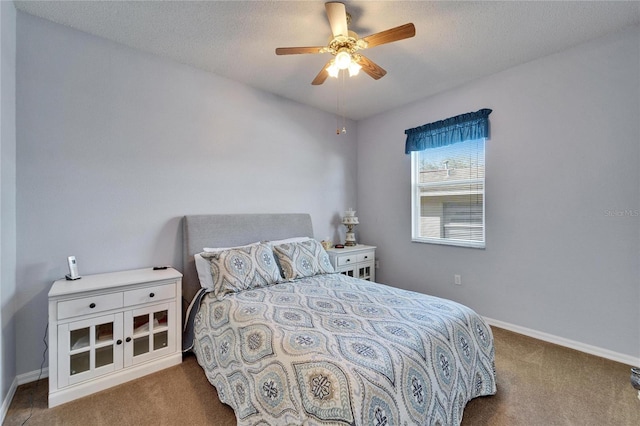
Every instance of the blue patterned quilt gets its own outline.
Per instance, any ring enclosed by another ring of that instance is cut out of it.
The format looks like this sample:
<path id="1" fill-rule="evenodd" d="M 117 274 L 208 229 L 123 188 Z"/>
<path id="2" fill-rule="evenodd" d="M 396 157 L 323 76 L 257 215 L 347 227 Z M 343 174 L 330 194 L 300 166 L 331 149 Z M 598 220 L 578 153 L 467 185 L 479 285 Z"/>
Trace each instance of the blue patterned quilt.
<path id="1" fill-rule="evenodd" d="M 493 337 L 490 329 L 481 317 L 468 307 L 448 300 L 394 288 L 337 274 L 326 274 L 232 294 L 221 300 L 206 295 L 195 318 L 195 338 L 194 351 L 210 382 L 216 387 L 220 399 L 234 409 L 239 425 L 411 425 L 460 425 L 465 404 L 477 396 L 494 394 L 496 390 Z"/>

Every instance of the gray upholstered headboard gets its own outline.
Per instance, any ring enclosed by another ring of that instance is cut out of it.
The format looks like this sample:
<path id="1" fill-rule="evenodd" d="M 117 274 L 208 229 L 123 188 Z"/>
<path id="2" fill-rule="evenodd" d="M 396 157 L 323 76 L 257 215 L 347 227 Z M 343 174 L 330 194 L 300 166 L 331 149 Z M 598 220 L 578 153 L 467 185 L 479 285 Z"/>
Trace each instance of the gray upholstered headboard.
<path id="1" fill-rule="evenodd" d="M 183 305 L 184 312 L 200 288 L 200 284 L 195 266 L 194 254 L 202 252 L 204 247 L 229 247 L 253 243 L 258 241 L 273 240 L 299 236 L 314 237 L 310 214 L 215 214 L 213 215 L 188 215 L 183 218 L 183 281 L 182 285 Z"/>

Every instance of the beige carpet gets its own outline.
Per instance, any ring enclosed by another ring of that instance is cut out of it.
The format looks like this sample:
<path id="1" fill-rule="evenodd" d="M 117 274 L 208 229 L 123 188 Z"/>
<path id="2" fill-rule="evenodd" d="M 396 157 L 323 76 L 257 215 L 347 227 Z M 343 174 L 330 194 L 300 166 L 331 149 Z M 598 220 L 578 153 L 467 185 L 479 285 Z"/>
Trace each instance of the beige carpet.
<path id="1" fill-rule="evenodd" d="M 500 329 L 493 328 L 496 344 L 496 366 L 498 378 L 498 393 L 494 396 L 477 398 L 469 403 L 464 411 L 463 426 L 549 426 L 553 425 L 634 426 L 640 425 L 640 402 L 629 382 L 630 366 L 625 365 L 536 340 Z M 87 397 L 51 409 L 47 408 L 47 380 L 20 386 L 8 411 L 4 425 L 20 425 L 32 414 L 26 425 L 221 425 L 236 425 L 233 411 L 218 400 L 215 389 L 208 383 L 194 356 L 188 355 L 182 364 Z M 30 395 L 33 395 L 33 410 L 30 409 Z"/>

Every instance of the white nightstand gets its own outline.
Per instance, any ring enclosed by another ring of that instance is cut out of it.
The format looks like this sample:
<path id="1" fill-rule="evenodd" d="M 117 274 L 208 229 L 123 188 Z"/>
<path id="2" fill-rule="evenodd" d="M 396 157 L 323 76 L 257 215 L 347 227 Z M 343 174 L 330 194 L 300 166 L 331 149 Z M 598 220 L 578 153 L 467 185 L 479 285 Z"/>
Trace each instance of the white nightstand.
<path id="1" fill-rule="evenodd" d="M 54 282 L 49 294 L 49 408 L 180 363 L 182 359 L 180 342 L 181 330 L 181 315 L 180 302 L 182 274 L 172 268 L 164 270 L 149 269 L 143 269 L 85 276 L 75 281 L 59 280 Z"/>
<path id="2" fill-rule="evenodd" d="M 363 245 L 357 245 L 355 246 L 347 247 L 340 249 L 336 248 L 332 248 L 327 251 L 333 266 L 336 271 L 346 275 L 371 281 L 375 281 L 375 246 Z"/>

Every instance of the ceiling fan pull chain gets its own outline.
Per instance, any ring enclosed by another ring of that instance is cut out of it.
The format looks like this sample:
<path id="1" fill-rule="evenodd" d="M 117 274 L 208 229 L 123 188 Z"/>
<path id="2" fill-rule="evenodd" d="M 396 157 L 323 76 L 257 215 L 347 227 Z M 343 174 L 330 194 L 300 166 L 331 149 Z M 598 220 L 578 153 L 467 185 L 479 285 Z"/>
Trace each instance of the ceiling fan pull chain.
<path id="1" fill-rule="evenodd" d="M 341 93 L 339 81 L 336 87 L 336 97 L 337 101 L 336 102 L 336 135 L 340 135 L 340 91 Z"/>
<path id="2" fill-rule="evenodd" d="M 343 69 L 342 74 L 342 129 L 342 133 L 347 133 L 347 113 L 346 100 L 345 100 L 347 93 L 346 94 L 347 88 L 346 78 L 347 71 Z"/>
<path id="3" fill-rule="evenodd" d="M 345 77 L 346 71 L 341 69 L 339 77 L 340 79 L 337 86 L 337 101 L 336 122 L 337 126 L 336 133 L 338 135 L 342 134 L 346 134 L 346 116 L 345 99 L 347 98 L 346 93 L 346 81 Z M 340 129 L 340 118 L 342 118 L 342 129 Z"/>
<path id="4" fill-rule="evenodd" d="M 342 93 L 342 116 L 343 122 L 342 133 L 346 135 L 346 99 L 348 99 L 348 97 L 346 93 L 347 88 L 346 87 L 346 75 L 347 71 L 343 69 L 342 74 L 342 84 L 343 88 Z"/>

